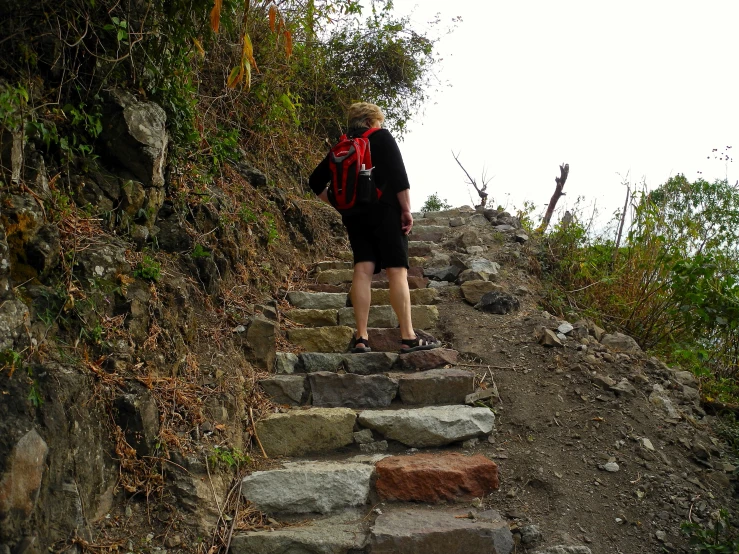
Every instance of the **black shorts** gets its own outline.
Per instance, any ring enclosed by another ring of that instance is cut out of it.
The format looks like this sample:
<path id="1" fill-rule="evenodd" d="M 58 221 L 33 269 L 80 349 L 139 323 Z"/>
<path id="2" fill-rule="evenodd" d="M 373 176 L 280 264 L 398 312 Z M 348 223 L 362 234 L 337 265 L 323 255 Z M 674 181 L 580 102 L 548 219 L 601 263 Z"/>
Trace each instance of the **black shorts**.
<path id="1" fill-rule="evenodd" d="M 379 273 L 383 268 L 409 267 L 408 254 L 408 237 L 403 234 L 401 225 L 400 212 L 396 207 L 381 203 L 377 203 L 365 211 L 343 216 L 343 221 L 348 233 L 355 263 L 369 261 L 375 262 L 375 273 Z"/>

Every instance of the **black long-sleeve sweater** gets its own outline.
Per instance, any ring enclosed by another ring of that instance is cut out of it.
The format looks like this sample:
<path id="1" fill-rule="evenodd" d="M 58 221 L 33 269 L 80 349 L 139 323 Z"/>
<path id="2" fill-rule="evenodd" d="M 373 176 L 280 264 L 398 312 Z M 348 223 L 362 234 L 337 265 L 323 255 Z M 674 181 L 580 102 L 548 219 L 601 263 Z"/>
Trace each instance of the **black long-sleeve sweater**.
<path id="1" fill-rule="evenodd" d="M 375 183 L 382 192 L 381 202 L 396 207 L 400 210 L 400 204 L 397 197 L 397 193 L 410 188 L 409 182 L 400 150 L 392 134 L 387 129 L 381 129 L 369 135 L 369 140 L 372 162 L 374 167 L 373 176 Z M 331 180 L 331 173 L 328 156 L 314 169 L 309 179 L 309 186 L 317 195 L 321 194 Z M 360 129 L 349 133 L 349 136 L 358 136 L 367 129 Z"/>

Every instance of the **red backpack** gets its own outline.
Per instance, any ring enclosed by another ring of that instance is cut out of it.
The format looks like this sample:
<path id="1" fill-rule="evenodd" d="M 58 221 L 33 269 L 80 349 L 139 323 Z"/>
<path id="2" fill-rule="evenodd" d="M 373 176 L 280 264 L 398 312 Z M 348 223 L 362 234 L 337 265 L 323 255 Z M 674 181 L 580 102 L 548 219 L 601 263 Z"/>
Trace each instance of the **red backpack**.
<path id="1" fill-rule="evenodd" d="M 331 204 L 340 212 L 346 213 L 359 206 L 373 203 L 378 201 L 382 193 L 376 186 L 372 177 L 373 168 L 368 137 L 379 129 L 371 128 L 358 137 L 348 137 L 345 133 L 331 150 L 328 155 L 331 174 L 331 182 L 328 188 L 328 197 Z"/>

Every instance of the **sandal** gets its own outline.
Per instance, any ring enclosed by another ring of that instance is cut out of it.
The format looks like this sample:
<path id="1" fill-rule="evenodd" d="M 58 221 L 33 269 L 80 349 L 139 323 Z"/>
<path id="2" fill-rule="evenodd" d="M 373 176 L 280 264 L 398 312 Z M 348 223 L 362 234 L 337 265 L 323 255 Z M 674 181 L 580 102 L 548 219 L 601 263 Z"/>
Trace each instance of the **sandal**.
<path id="1" fill-rule="evenodd" d="M 350 353 L 362 353 L 371 352 L 368 339 L 361 337 L 353 337 L 349 347 Z"/>
<path id="2" fill-rule="evenodd" d="M 429 337 L 433 340 L 428 340 L 417 336 L 413 339 L 401 339 L 401 345 L 400 352 L 401 354 L 424 350 L 429 350 L 441 347 L 441 343 L 432 337 Z"/>

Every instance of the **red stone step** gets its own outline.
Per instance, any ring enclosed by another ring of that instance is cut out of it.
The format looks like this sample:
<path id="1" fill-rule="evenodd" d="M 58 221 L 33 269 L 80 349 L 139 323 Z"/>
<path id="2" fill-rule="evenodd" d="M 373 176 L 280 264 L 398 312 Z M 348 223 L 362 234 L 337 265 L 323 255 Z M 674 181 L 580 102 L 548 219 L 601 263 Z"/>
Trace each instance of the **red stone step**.
<path id="1" fill-rule="evenodd" d="M 433 503 L 452 501 L 467 501 L 477 498 L 483 498 L 498 488 L 499 484 L 497 465 L 483 455 L 467 456 L 457 453 L 440 454 L 436 453 L 428 453 L 409 456 L 395 456 L 386 458 L 376 463 L 376 491 L 382 500 Z"/>

